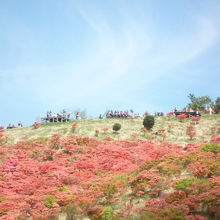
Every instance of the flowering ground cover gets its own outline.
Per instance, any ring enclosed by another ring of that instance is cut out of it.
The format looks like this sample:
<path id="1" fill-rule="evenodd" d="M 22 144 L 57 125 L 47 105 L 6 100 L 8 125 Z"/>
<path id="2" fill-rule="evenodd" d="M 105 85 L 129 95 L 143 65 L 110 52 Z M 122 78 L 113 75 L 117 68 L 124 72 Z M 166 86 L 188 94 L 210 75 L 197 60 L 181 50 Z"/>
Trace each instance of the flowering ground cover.
<path id="1" fill-rule="evenodd" d="M 95 138 L 77 136 L 73 134 L 65 137 L 55 133 L 50 139 L 33 141 L 25 140 L 10 146 L 1 143 L 0 156 L 0 219 L 53 219 L 62 212 L 66 219 L 88 217 L 92 219 L 127 219 L 131 218 L 140 219 L 218 219 L 220 215 L 220 144 L 220 139 L 218 135 L 213 136 L 209 144 L 198 145 L 194 143 L 188 144 L 184 147 L 162 141 L 140 140 L 135 141 L 123 140 L 115 141 L 110 138 L 99 140 Z"/>
<path id="2" fill-rule="evenodd" d="M 31 128 L 35 135 L 30 138 L 27 134 L 23 134 L 19 141 L 13 144 L 8 141 L 14 133 L 1 129 L 0 136 L 0 219 L 10 220 L 35 219 L 88 219 L 171 219 L 220 219 L 220 149 L 219 117 L 209 121 L 204 129 L 203 118 L 197 123 L 191 124 L 191 119 L 179 122 L 179 119 L 160 118 L 161 123 L 156 124 L 153 131 L 142 130 L 134 132 L 131 128 L 127 138 L 120 139 L 116 136 L 110 135 L 110 124 L 102 124 L 96 129 L 100 131 L 97 136 L 93 128 L 93 137 L 79 135 L 83 124 L 71 125 L 63 131 L 46 137 L 42 135 L 36 136 L 37 132 L 49 127 L 40 125 L 37 129 Z M 173 134 L 180 137 L 184 134 L 185 143 L 177 144 L 178 140 L 170 141 Z M 206 137 L 198 139 L 198 135 L 202 129 L 207 132 Z M 131 125 L 137 123 L 122 121 Z M 182 131 L 178 135 L 177 127 Z M 195 135 L 188 134 L 195 131 Z M 19 131 L 24 131 L 22 127 Z"/>

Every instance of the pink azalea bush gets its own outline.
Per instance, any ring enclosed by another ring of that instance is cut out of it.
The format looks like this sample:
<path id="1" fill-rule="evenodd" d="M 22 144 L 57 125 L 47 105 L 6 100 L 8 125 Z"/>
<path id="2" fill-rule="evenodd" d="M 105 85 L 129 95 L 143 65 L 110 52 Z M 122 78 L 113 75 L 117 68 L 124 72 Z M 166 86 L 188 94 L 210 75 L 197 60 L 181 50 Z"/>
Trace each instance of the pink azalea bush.
<path id="1" fill-rule="evenodd" d="M 187 115 L 185 114 L 181 114 L 176 117 L 180 120 L 181 123 L 186 117 L 187 119 Z"/>
<path id="2" fill-rule="evenodd" d="M 102 129 L 105 134 L 109 129 L 108 127 L 107 127 L 105 127 Z"/>
<path id="3" fill-rule="evenodd" d="M 72 132 L 76 132 L 75 131 L 78 125 L 79 124 L 76 123 L 72 124 L 71 129 Z"/>
<path id="4" fill-rule="evenodd" d="M 194 126 L 192 125 L 188 125 L 186 129 L 186 134 L 190 137 L 191 141 L 192 139 L 196 134 L 196 131 Z"/>
<path id="5" fill-rule="evenodd" d="M 33 128 L 35 129 L 39 128 L 39 127 L 41 123 L 39 122 L 34 122 L 32 125 Z"/>
<path id="6" fill-rule="evenodd" d="M 4 126 L 0 126 L 0 132 L 4 132 Z"/>

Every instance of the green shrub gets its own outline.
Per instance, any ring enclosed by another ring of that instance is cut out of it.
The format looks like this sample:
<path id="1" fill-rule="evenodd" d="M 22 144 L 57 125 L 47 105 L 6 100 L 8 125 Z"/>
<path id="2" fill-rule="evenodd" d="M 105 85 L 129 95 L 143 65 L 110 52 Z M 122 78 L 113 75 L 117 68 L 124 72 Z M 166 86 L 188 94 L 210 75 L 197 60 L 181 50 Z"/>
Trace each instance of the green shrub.
<path id="1" fill-rule="evenodd" d="M 0 203 L 6 200 L 6 198 L 0 195 Z"/>
<path id="2" fill-rule="evenodd" d="M 186 191 L 186 188 L 191 186 L 194 181 L 195 183 L 195 179 L 193 178 L 185 178 L 187 179 L 183 179 L 178 181 L 174 184 L 174 188 L 177 190 L 181 190 Z"/>
<path id="3" fill-rule="evenodd" d="M 59 191 L 66 192 L 68 192 L 69 188 L 68 190 L 68 186 L 64 184 L 64 185 L 59 188 Z"/>
<path id="4" fill-rule="evenodd" d="M 201 147 L 201 151 L 206 152 L 220 153 L 220 145 L 219 145 L 216 143 L 209 143 L 205 144 L 205 145 Z"/>
<path id="5" fill-rule="evenodd" d="M 112 219 L 114 212 L 111 207 L 105 207 L 102 212 L 101 215 L 101 220 L 108 220 Z"/>
<path id="6" fill-rule="evenodd" d="M 119 123 L 115 123 L 113 126 L 113 130 L 116 132 L 120 130 L 121 128 L 121 124 Z"/>
<path id="7" fill-rule="evenodd" d="M 117 186 L 113 184 L 105 184 L 103 187 L 103 192 L 105 196 L 105 197 L 110 198 L 111 196 L 112 195 L 117 192 Z"/>
<path id="8" fill-rule="evenodd" d="M 151 130 L 149 129 L 153 128 L 154 124 L 154 117 L 149 115 L 145 116 L 145 117 L 143 121 L 143 124 L 146 129 Z"/>
<path id="9" fill-rule="evenodd" d="M 46 200 L 42 203 L 48 208 L 52 208 L 54 203 L 56 202 L 56 198 L 52 195 L 47 195 Z"/>

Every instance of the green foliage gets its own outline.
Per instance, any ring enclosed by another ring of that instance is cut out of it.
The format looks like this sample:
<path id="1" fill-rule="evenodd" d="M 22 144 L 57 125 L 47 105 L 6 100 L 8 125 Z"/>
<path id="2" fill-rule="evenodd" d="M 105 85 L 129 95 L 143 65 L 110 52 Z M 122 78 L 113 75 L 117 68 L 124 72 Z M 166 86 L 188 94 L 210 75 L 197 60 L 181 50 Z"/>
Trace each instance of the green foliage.
<path id="1" fill-rule="evenodd" d="M 194 110 L 204 110 L 206 105 L 211 105 L 212 103 L 212 101 L 210 97 L 208 96 L 203 96 L 195 97 L 195 95 L 193 94 L 189 94 L 188 97 L 190 99 L 191 103 L 187 105 L 189 106 L 188 107 L 192 108 Z"/>
<path id="2" fill-rule="evenodd" d="M 148 160 L 140 167 L 140 171 L 146 170 L 150 170 L 152 168 L 157 166 L 160 162 L 160 160 L 158 159 L 154 159 L 156 160 Z"/>
<path id="3" fill-rule="evenodd" d="M 5 215 L 6 213 L 7 215 L 8 209 L 4 208 L 0 210 L 0 217 Z"/>
<path id="4" fill-rule="evenodd" d="M 195 179 L 193 178 L 185 178 L 187 179 L 183 179 L 178 181 L 174 184 L 174 188 L 177 190 L 181 190 L 186 191 L 186 188 L 191 186 L 194 181 L 195 183 Z"/>
<path id="5" fill-rule="evenodd" d="M 68 186 L 66 186 L 65 184 L 59 188 L 59 191 L 66 192 L 68 192 L 69 188 L 68 190 Z"/>
<path id="6" fill-rule="evenodd" d="M 128 183 L 128 179 L 126 175 L 122 174 L 119 174 L 114 176 L 114 180 L 117 180 L 122 182 L 124 186 L 125 184 L 127 187 Z"/>
<path id="7" fill-rule="evenodd" d="M 182 166 L 180 165 L 175 164 L 171 162 L 170 163 L 168 162 L 166 163 L 162 163 L 157 166 L 157 168 L 161 174 L 162 173 L 164 175 L 171 175 L 176 174 L 181 172 Z"/>
<path id="8" fill-rule="evenodd" d="M 158 215 L 160 217 L 162 218 L 160 219 L 166 219 L 179 220 L 183 220 L 185 219 L 182 211 L 176 208 L 170 207 L 165 209 L 164 209 L 159 212 Z"/>
<path id="9" fill-rule="evenodd" d="M 116 132 L 120 130 L 121 128 L 121 124 L 119 123 L 115 123 L 113 126 L 113 130 Z"/>
<path id="10" fill-rule="evenodd" d="M 185 199 L 186 197 L 186 193 L 182 191 L 176 191 L 172 193 L 164 200 L 168 203 L 172 203 L 176 201 L 180 201 Z"/>
<path id="11" fill-rule="evenodd" d="M 6 200 L 6 198 L 0 195 L 0 203 Z"/>
<path id="12" fill-rule="evenodd" d="M 217 114 L 220 113 L 220 97 L 217 97 L 214 107 L 214 109 Z"/>
<path id="13" fill-rule="evenodd" d="M 56 198 L 52 195 L 47 195 L 46 200 L 42 203 L 48 208 L 52 208 L 54 203 L 56 202 Z"/>
<path id="14" fill-rule="evenodd" d="M 46 137 L 37 137 L 39 138 L 30 139 L 26 142 L 30 143 L 37 142 L 37 141 L 43 144 L 44 142 L 45 144 L 48 140 L 48 138 Z"/>
<path id="15" fill-rule="evenodd" d="M 108 183 L 110 184 L 105 184 L 103 187 L 103 191 L 104 195 L 108 198 L 112 196 L 111 195 L 117 192 L 117 188 L 116 185 L 112 184 Z"/>
<path id="16" fill-rule="evenodd" d="M 108 220 L 112 219 L 114 212 L 112 208 L 110 207 L 105 207 L 102 212 L 101 215 L 101 220 Z"/>
<path id="17" fill-rule="evenodd" d="M 201 151 L 206 152 L 220 153 L 220 145 L 219 145 L 216 143 L 209 143 L 205 144 L 205 145 L 201 147 Z"/>
<path id="18" fill-rule="evenodd" d="M 110 171 L 103 171 L 95 170 L 94 173 L 98 176 L 103 176 L 108 174 L 112 174 L 111 173 Z"/>
<path id="19" fill-rule="evenodd" d="M 67 215 L 66 218 L 67 220 L 74 219 L 75 219 L 76 212 L 77 214 L 78 212 L 76 206 L 71 202 L 69 203 L 64 207 L 62 208 L 62 212 L 66 214 Z"/>
<path id="20" fill-rule="evenodd" d="M 146 129 L 151 130 L 149 129 L 153 128 L 154 124 L 155 120 L 154 122 L 154 117 L 149 115 L 145 116 L 145 117 L 143 121 L 143 124 Z"/>
<path id="21" fill-rule="evenodd" d="M 27 215 L 23 213 L 24 214 L 19 214 L 21 215 L 17 216 L 15 220 L 24 220 L 28 219 Z"/>

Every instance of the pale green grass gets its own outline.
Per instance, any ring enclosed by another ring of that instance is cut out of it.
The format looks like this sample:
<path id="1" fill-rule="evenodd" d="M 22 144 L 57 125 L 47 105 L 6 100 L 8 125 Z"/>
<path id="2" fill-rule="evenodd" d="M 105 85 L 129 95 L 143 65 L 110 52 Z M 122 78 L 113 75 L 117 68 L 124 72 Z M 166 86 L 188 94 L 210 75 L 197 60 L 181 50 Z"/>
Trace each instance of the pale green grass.
<path id="1" fill-rule="evenodd" d="M 179 122 L 177 118 L 156 117 L 155 120 L 155 124 L 152 130 L 148 132 L 144 135 L 141 129 L 143 126 L 143 119 L 137 118 L 139 119 L 97 119 L 72 121 L 64 123 L 58 123 L 41 125 L 37 130 L 32 127 L 17 128 L 5 131 L 5 133 L 8 137 L 7 145 L 13 144 L 24 139 L 25 135 L 30 139 L 45 138 L 49 138 L 54 134 L 59 133 L 65 136 L 73 134 L 84 136 L 95 137 L 95 130 L 100 130 L 97 138 L 101 139 L 106 136 L 110 136 L 116 140 L 127 139 L 131 140 L 144 139 L 163 140 L 159 135 L 153 136 L 152 137 L 151 132 L 157 132 L 161 128 L 165 129 L 167 136 L 166 141 L 180 145 L 184 145 L 190 142 L 202 143 L 204 139 L 205 140 L 209 140 L 212 134 L 210 128 L 214 126 L 220 126 L 220 115 L 203 115 L 199 123 L 195 125 L 196 130 L 197 134 L 191 141 L 186 134 L 186 126 L 191 123 L 191 119 L 185 119 L 184 122 Z M 121 124 L 121 129 L 117 134 L 113 133 L 112 128 L 116 122 Z M 77 123 L 77 127 L 74 133 L 71 130 L 71 126 L 73 123 Z M 134 139 L 131 135 L 134 133 L 138 133 L 138 137 Z M 170 124 L 174 127 L 168 132 L 168 126 Z M 104 133 L 103 128 L 106 127 L 110 129 Z"/>

